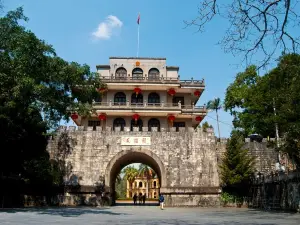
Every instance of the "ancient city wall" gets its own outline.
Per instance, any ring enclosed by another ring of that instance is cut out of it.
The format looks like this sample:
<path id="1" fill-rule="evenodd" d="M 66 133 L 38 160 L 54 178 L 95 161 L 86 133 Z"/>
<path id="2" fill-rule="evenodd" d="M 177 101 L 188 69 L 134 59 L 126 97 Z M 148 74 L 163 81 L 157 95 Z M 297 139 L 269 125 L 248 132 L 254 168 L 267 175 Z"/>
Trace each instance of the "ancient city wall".
<path id="1" fill-rule="evenodd" d="M 200 129 L 196 130 L 192 129 L 169 132 L 139 132 L 137 131 L 131 132 L 111 131 L 110 127 L 103 131 L 84 131 L 80 126 L 78 130 L 73 127 L 61 127 L 56 137 L 49 141 L 48 150 L 52 158 L 63 157 L 69 170 L 68 176 L 66 180 L 66 184 L 79 184 L 88 192 L 93 193 L 97 184 L 104 183 L 107 191 L 112 192 L 113 186 L 113 178 L 121 167 L 130 162 L 140 162 L 149 164 L 155 168 L 161 179 L 161 192 L 166 196 L 166 205 L 217 205 L 220 192 L 217 165 L 216 143 L 213 131 L 204 132 Z M 151 141 L 151 145 L 133 146 L 122 145 L 122 140 L 120 139 L 125 136 L 132 137 L 150 137 Z"/>

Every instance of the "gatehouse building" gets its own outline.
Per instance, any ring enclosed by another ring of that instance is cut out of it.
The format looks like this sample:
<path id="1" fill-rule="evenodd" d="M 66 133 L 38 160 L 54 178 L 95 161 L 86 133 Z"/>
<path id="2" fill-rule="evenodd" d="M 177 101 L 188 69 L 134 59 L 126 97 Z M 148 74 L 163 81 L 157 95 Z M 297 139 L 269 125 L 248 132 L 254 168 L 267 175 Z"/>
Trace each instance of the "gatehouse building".
<path id="1" fill-rule="evenodd" d="M 179 73 L 179 66 L 168 66 L 165 58 L 110 57 L 108 64 L 96 66 L 101 79 L 107 86 L 99 89 L 99 97 L 94 100 L 93 107 L 96 112 L 88 118 L 75 113 L 71 116 L 78 127 L 61 127 L 56 137 L 49 142 L 48 149 L 52 158 L 62 158 L 69 169 L 66 178 L 66 185 L 72 185 L 74 180 L 81 187 L 76 192 L 87 197 L 95 195 L 97 186 L 102 183 L 105 187 L 105 192 L 111 199 L 111 204 L 114 204 L 115 181 L 118 173 L 126 166 L 132 163 L 142 163 L 152 167 L 158 176 L 159 192 L 164 194 L 166 206 L 211 206 L 219 204 L 219 197 L 221 192 L 217 167 L 217 145 L 213 130 L 208 128 L 206 133 L 197 127 L 207 113 L 205 105 L 198 104 L 205 87 L 204 79 L 181 80 Z M 65 154 L 59 154 L 64 148 L 68 150 Z"/>

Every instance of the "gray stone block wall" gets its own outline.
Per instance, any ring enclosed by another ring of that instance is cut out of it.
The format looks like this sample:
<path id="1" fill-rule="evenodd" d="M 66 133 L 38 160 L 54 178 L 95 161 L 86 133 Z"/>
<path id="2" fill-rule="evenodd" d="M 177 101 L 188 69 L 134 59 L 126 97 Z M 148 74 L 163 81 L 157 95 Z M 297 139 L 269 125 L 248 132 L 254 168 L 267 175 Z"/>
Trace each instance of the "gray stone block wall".
<path id="1" fill-rule="evenodd" d="M 148 164 L 156 169 L 161 179 L 161 192 L 168 196 L 172 196 L 172 202 L 179 202 L 183 205 L 187 204 L 190 205 L 194 200 L 188 203 L 181 197 L 176 200 L 176 195 L 172 188 L 180 188 L 183 195 L 192 195 L 199 196 L 212 193 L 217 199 L 220 193 L 219 184 L 219 178 L 217 168 L 217 162 L 216 145 L 214 133 L 210 132 L 203 132 L 200 130 L 184 132 L 134 132 L 108 131 L 86 131 L 61 128 L 54 139 L 49 141 L 48 150 L 52 158 L 63 157 L 70 170 L 66 182 L 67 184 L 76 182 L 82 186 L 92 187 L 104 181 L 107 190 L 113 191 L 113 179 L 116 174 L 116 170 L 118 170 L 128 162 L 139 162 Z M 121 136 L 146 136 L 151 137 L 151 145 L 147 146 L 121 146 Z M 200 187 L 209 188 L 204 191 L 193 189 L 191 192 L 191 188 L 198 188 Z M 68 149 L 67 154 L 61 154 L 65 149 Z M 166 201 L 167 205 L 172 203 Z"/>

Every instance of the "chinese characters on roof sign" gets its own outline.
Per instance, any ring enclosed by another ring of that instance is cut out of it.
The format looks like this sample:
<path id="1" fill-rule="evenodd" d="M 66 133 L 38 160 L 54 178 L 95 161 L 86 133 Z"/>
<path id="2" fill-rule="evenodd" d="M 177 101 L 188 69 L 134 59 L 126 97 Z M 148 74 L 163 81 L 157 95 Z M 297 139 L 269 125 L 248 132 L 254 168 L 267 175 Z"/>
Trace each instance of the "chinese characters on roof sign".
<path id="1" fill-rule="evenodd" d="M 122 137 L 121 138 L 121 145 L 151 145 L 151 138 L 149 137 L 132 136 L 124 136 Z"/>

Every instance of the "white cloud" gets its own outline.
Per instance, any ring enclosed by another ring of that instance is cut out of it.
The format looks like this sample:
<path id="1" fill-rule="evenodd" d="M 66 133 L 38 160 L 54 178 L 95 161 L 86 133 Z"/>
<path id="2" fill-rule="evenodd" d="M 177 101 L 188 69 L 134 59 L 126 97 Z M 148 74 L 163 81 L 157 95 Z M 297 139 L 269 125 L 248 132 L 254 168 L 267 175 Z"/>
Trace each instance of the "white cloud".
<path id="1" fill-rule="evenodd" d="M 123 26 L 123 22 L 115 16 L 111 15 L 109 15 L 106 19 L 105 21 L 101 22 L 98 26 L 98 27 L 92 34 L 92 36 L 96 39 L 103 39 L 105 40 L 110 39 L 114 32 L 121 28 Z"/>

